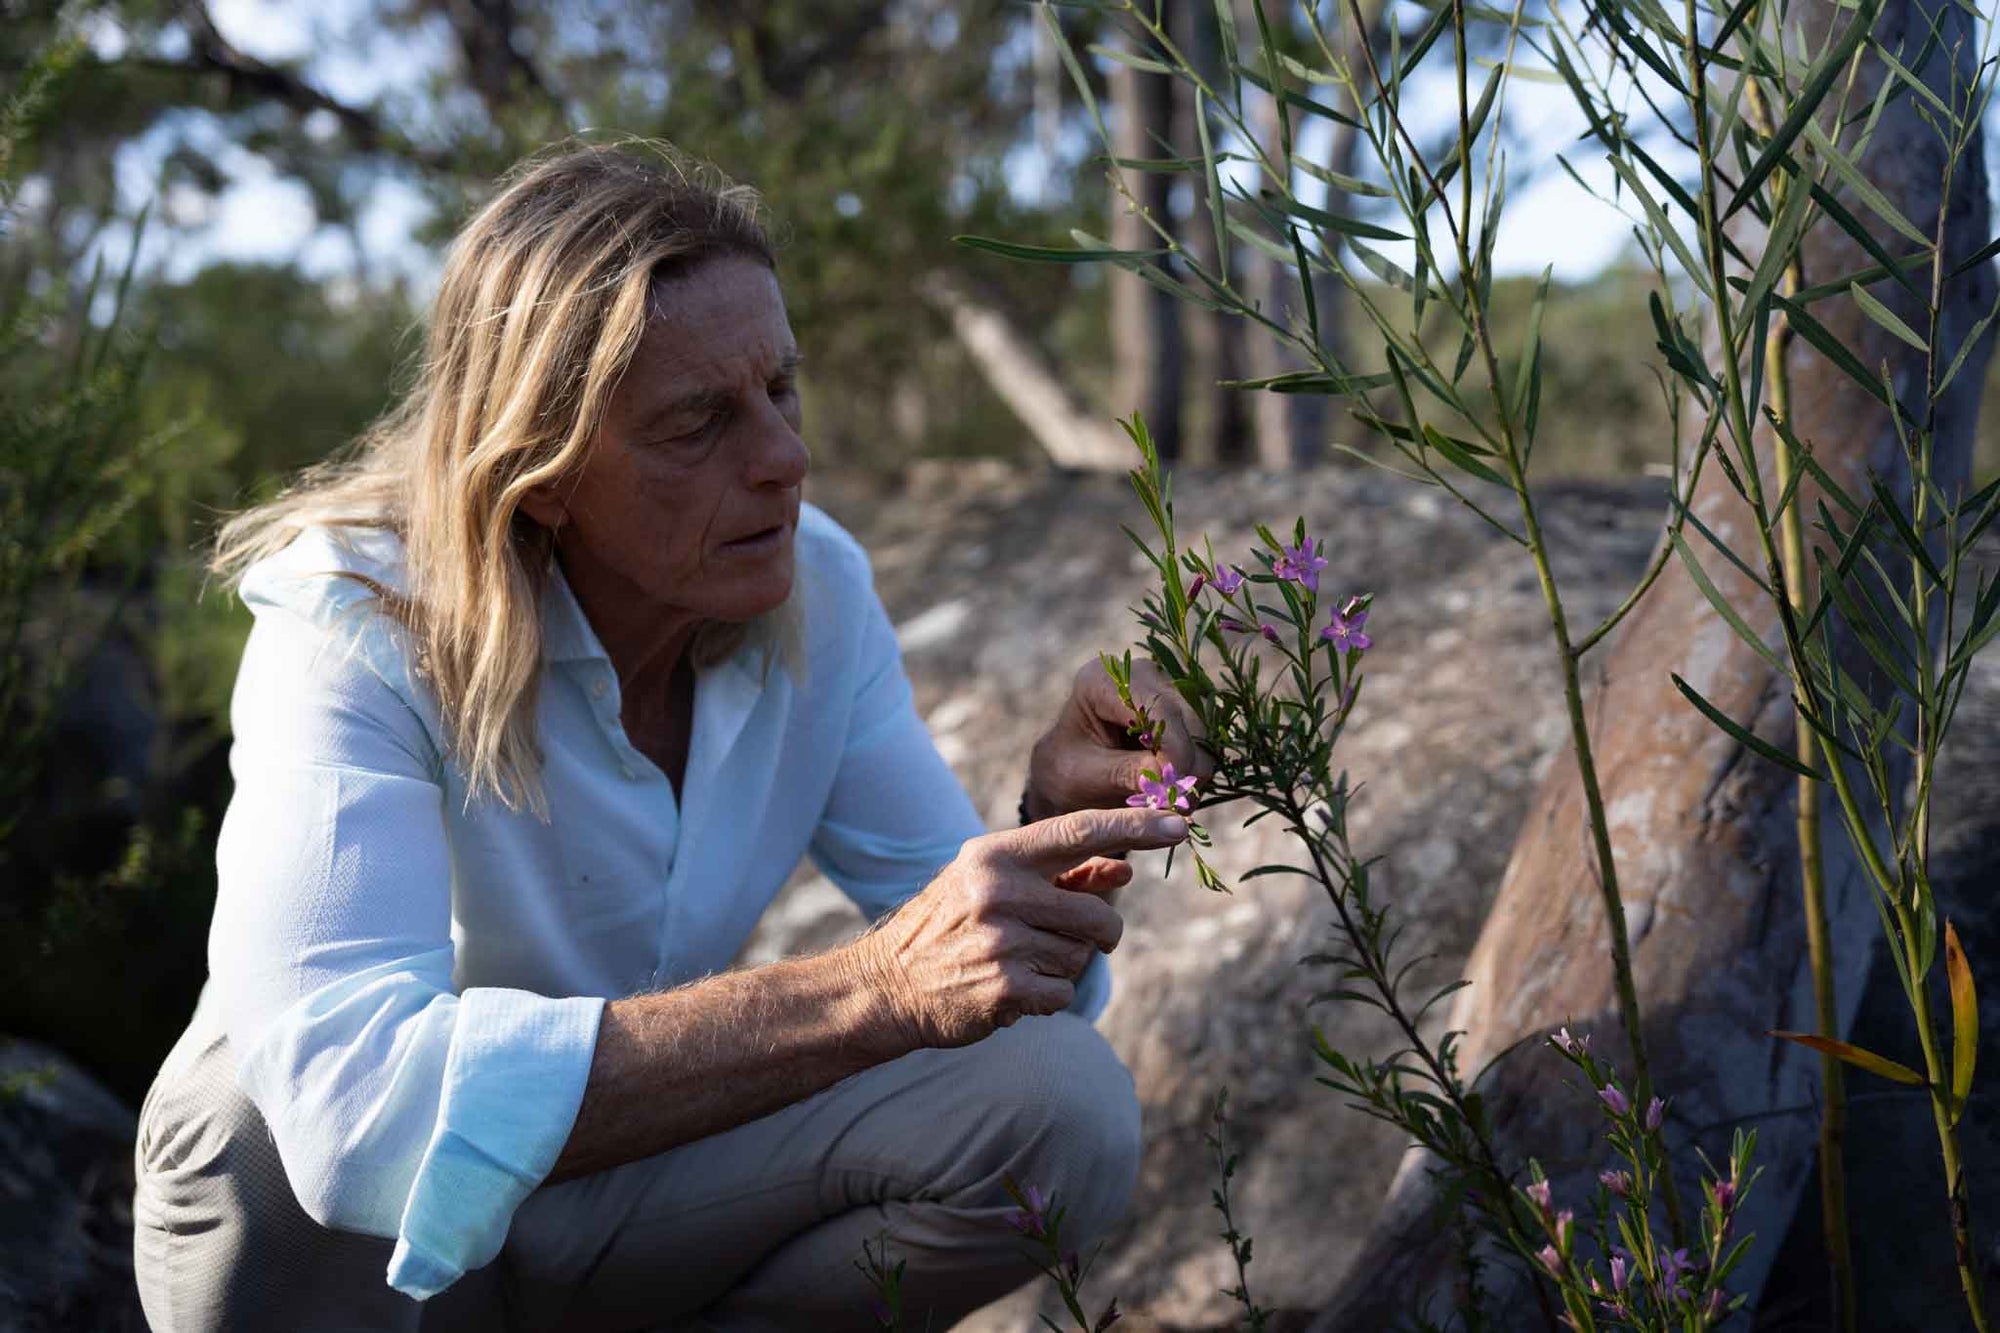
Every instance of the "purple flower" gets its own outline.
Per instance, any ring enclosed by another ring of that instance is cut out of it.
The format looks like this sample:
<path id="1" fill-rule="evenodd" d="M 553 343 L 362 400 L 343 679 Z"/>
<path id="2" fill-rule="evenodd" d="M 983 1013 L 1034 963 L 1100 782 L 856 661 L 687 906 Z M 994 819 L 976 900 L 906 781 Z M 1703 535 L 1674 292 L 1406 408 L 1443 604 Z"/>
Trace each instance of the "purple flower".
<path id="1" fill-rule="evenodd" d="M 1622 1171 L 1606 1170 L 1599 1173 L 1598 1178 L 1601 1184 L 1614 1195 L 1620 1198 L 1628 1198 L 1632 1187 L 1632 1180 L 1629 1173 Z"/>
<path id="2" fill-rule="evenodd" d="M 1660 1262 L 1663 1295 L 1669 1301 L 1687 1299 L 1688 1293 L 1681 1279 L 1696 1268 L 1697 1264 L 1691 1260 L 1686 1249 L 1680 1249 L 1663 1255 Z"/>
<path id="3" fill-rule="evenodd" d="M 1630 1110 L 1630 1103 L 1626 1096 L 1614 1085 L 1608 1084 L 1598 1091 L 1599 1098 L 1614 1116 L 1625 1116 Z"/>
<path id="4" fill-rule="evenodd" d="M 1224 568 L 1218 568 L 1210 581 L 1224 596 L 1233 596 L 1244 581 L 1245 575 L 1241 569 L 1235 566 Z"/>
<path id="5" fill-rule="evenodd" d="M 1644 1127 L 1649 1131 L 1658 1131 L 1663 1121 L 1664 1109 L 1664 1102 L 1656 1097 L 1651 1099 L 1646 1109 L 1644 1117 Z"/>
<path id="6" fill-rule="evenodd" d="M 1547 1180 L 1538 1180 L 1525 1187 L 1524 1191 L 1540 1210 L 1546 1212 L 1551 1206 L 1552 1187 Z"/>
<path id="7" fill-rule="evenodd" d="M 1273 563 L 1272 572 L 1280 578 L 1296 582 L 1313 592 L 1317 592 L 1319 584 L 1319 572 L 1329 562 L 1319 553 L 1325 548 L 1313 538 L 1306 538 L 1300 545 L 1281 547 L 1281 556 Z"/>
<path id="8" fill-rule="evenodd" d="M 1571 1034 L 1568 1028 L 1564 1026 L 1548 1040 L 1566 1055 L 1575 1056 L 1588 1052 L 1590 1039 L 1588 1034 L 1578 1037 Z"/>
<path id="9" fill-rule="evenodd" d="M 1560 1278 L 1562 1274 L 1562 1262 L 1561 1255 L 1553 1245 L 1547 1245 L 1536 1256 L 1552 1277 Z"/>
<path id="10" fill-rule="evenodd" d="M 1048 1201 L 1037 1186 L 1029 1185 L 1023 1197 L 1023 1206 L 1012 1210 L 1005 1219 L 1011 1227 L 1022 1234 L 1031 1237 L 1039 1237 L 1044 1234 L 1046 1227 L 1046 1213 Z"/>
<path id="11" fill-rule="evenodd" d="M 1560 1247 L 1566 1250 L 1570 1242 L 1570 1235 L 1574 1220 L 1574 1214 L 1572 1210 L 1565 1209 L 1558 1213 L 1555 1218 L 1554 1231 L 1556 1242 Z"/>
<path id="12" fill-rule="evenodd" d="M 1232 617 L 1223 616 L 1218 618 L 1217 623 L 1219 627 L 1226 631 L 1236 633 L 1247 633 L 1251 631 L 1252 627 Z"/>
<path id="13" fill-rule="evenodd" d="M 1198 779 L 1192 774 L 1183 775 L 1177 773 L 1173 764 L 1169 761 L 1163 763 L 1161 771 L 1156 779 L 1148 769 L 1143 771 L 1139 781 L 1140 792 L 1126 798 L 1128 806 L 1177 811 L 1184 814 L 1192 811 L 1191 798 Z"/>
<path id="14" fill-rule="evenodd" d="M 1191 603 L 1201 593 L 1207 582 L 1207 576 L 1198 572 L 1188 587 L 1186 594 L 1187 600 Z"/>
<path id="15" fill-rule="evenodd" d="M 1713 1188 L 1717 1206 L 1726 1214 L 1733 1205 L 1737 1191 L 1736 1183 L 1733 1179 L 1716 1181 Z"/>
<path id="16" fill-rule="evenodd" d="M 1612 1292 L 1622 1294 L 1626 1289 L 1629 1279 L 1628 1258 L 1623 1251 L 1614 1249 L 1609 1263 Z"/>
<path id="17" fill-rule="evenodd" d="M 1258 628 L 1261 635 L 1269 642 L 1276 644 L 1280 642 L 1277 630 L 1269 624 L 1260 624 Z"/>
<path id="18" fill-rule="evenodd" d="M 1368 615 L 1367 609 L 1356 609 L 1351 601 L 1346 612 L 1336 609 L 1330 613 L 1330 623 L 1321 631 L 1321 638 L 1333 642 L 1340 651 L 1360 651 L 1372 648 L 1372 638 L 1362 630 Z"/>

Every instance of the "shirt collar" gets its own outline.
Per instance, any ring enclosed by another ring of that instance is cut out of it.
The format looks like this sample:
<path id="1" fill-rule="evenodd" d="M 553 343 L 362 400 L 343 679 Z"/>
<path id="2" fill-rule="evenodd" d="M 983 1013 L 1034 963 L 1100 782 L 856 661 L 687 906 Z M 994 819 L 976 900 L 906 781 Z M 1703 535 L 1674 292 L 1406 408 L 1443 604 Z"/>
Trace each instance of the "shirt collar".
<path id="1" fill-rule="evenodd" d="M 690 769 L 714 767 L 728 753 L 765 690 L 766 678 L 760 663 L 764 655 L 759 636 L 753 633 L 728 659 L 699 673 L 695 704 L 694 734 L 691 738 Z M 610 659 L 556 562 L 552 561 L 541 599 L 544 659 L 554 663 L 600 661 L 609 669 Z"/>
<path id="2" fill-rule="evenodd" d="M 540 606 L 543 635 L 543 653 L 545 660 L 552 662 L 610 659 L 564 577 L 559 563 L 552 560 L 549 567 L 549 576 L 543 587 Z"/>

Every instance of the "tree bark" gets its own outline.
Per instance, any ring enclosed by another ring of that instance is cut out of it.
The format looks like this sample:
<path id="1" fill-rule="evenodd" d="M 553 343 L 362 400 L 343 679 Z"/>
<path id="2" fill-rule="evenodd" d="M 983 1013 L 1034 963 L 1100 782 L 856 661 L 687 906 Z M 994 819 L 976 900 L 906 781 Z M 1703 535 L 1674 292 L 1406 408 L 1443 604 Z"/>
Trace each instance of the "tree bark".
<path id="1" fill-rule="evenodd" d="M 1680 697 L 1668 676 L 1675 672 L 1737 720 L 1789 754 L 1794 719 L 1788 686 L 1728 629 L 1677 561 L 1592 661 L 1592 725 L 1655 1081 L 1670 1104 L 1668 1123 L 1685 1200 L 1698 1200 L 1696 1146 L 1720 1161 L 1734 1127 L 1756 1128 L 1759 1178 L 1738 1227 L 1759 1237 L 1733 1284 L 1756 1298 L 1814 1167 L 1818 1057 L 1768 1037 L 1769 1031 L 1815 1026 L 1792 813 L 1794 778 L 1717 730 Z M 1565 1023 L 1594 1032 L 1597 1049 L 1623 1062 L 1602 905 L 1575 761 L 1564 755 L 1540 786 L 1447 1026 L 1465 1031 L 1459 1068 L 1477 1072 L 1508 1164 L 1540 1159 L 1562 1205 L 1584 1206 L 1605 1156 L 1595 1100 L 1535 1038 Z M 1427 1299 L 1450 1303 L 1456 1260 L 1421 1156 L 1404 1160 L 1369 1243 L 1317 1328 L 1372 1331 Z M 1910 472 L 1887 412 L 1798 338 L 1789 353 L 1794 427 L 1826 469 L 1851 491 L 1879 476 L 1891 494 L 1908 496 Z M 1896 207 L 1928 232 L 1940 215 L 1943 150 L 1914 96 L 1891 101 L 1860 165 Z M 1828 910 L 1843 1032 L 1850 1027 L 1880 932 L 1869 891 L 1828 794 L 1825 823 Z M 1948 494 L 1966 482 L 1988 347 L 1979 347 L 1938 409 L 1933 473 Z M 1921 409 L 1924 360 L 1841 299 L 1816 303 L 1814 313 L 1870 367 L 1888 362 L 1911 407 Z M 1971 18 L 1946 0 L 1891 0 L 1877 25 L 1881 40 L 1913 59 L 1930 22 L 1941 25 L 1943 52 L 1971 48 Z M 1989 207 L 1978 141 L 1960 169 L 1947 220 L 1947 269 L 1987 240 Z M 1756 539 L 1745 507 L 1711 461 L 1692 505 L 1704 523 L 1748 556 Z M 1992 301 L 1993 275 L 1984 264 L 1951 285 L 1938 339 L 1946 365 Z M 1872 262 L 1843 232 L 1823 220 L 1809 236 L 1803 257 L 1809 284 L 1866 268 Z M 1748 583 L 1711 550 L 1703 563 L 1715 583 L 1771 644 L 1780 642 L 1775 618 Z M 1791 10 L 1816 48 L 1851 12 L 1815 0 Z M 1500 1327 L 1515 1327 L 1532 1308 L 1517 1268 L 1513 1286 L 1498 1292 Z M 1882 282 L 1871 292 L 1923 327 L 1902 289 Z M 1866 60 L 1853 103 L 1867 106 L 1884 70 Z M 1939 53 L 1924 76 L 1941 88 L 1954 62 Z M 1909 248 L 1882 226 L 1877 234 L 1893 254 Z M 1856 1245 L 1866 1243 L 1868 1219 L 1856 1217 Z"/>
<path id="2" fill-rule="evenodd" d="M 1117 368 L 1114 413 L 1141 412 L 1164 459 L 1177 458 L 1182 444 L 1183 340 L 1180 300 L 1127 271 L 1110 270 L 1111 330 Z M 1173 126 L 1173 79 L 1114 62 L 1109 81 L 1115 121 L 1112 131 L 1117 156 L 1133 159 L 1158 158 L 1171 153 Z M 1172 226 L 1168 198 L 1173 178 L 1165 173 L 1118 169 L 1134 201 L 1161 224 Z M 1114 190 L 1110 226 L 1112 244 L 1120 249 L 1149 250 L 1161 248 L 1158 234 Z"/>

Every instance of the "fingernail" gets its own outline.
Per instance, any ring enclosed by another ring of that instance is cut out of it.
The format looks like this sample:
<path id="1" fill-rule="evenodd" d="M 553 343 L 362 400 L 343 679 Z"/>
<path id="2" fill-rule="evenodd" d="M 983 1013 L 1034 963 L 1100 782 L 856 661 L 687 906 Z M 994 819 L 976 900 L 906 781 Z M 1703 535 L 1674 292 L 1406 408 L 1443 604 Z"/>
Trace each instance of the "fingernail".
<path id="1" fill-rule="evenodd" d="M 1187 830 L 1187 821 L 1178 815 L 1162 814 L 1154 818 L 1150 824 L 1150 831 L 1157 836 L 1175 838 L 1185 837 Z"/>

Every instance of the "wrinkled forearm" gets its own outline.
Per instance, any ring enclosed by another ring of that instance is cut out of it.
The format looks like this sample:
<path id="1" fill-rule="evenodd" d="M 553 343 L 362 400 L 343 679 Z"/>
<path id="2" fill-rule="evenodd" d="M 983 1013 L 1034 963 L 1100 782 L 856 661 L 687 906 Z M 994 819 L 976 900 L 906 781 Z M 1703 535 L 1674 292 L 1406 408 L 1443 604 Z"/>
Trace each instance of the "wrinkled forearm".
<path id="1" fill-rule="evenodd" d="M 824 1090 L 843 1078 L 914 1049 L 854 950 L 840 948 L 820 955 L 724 974 L 666 992 L 613 1001 L 605 1006 L 584 1096 L 569 1138 L 545 1182 L 553 1183 L 643 1158 L 749 1122 Z"/>

